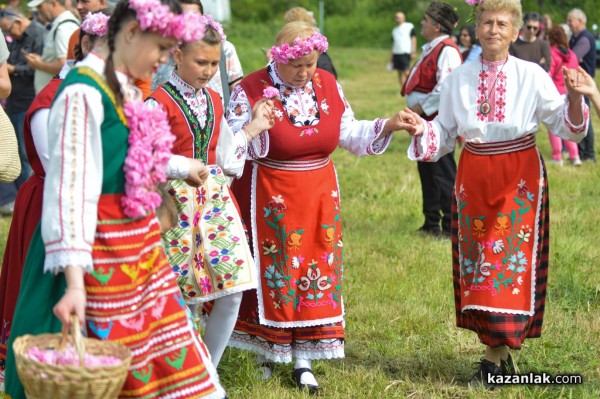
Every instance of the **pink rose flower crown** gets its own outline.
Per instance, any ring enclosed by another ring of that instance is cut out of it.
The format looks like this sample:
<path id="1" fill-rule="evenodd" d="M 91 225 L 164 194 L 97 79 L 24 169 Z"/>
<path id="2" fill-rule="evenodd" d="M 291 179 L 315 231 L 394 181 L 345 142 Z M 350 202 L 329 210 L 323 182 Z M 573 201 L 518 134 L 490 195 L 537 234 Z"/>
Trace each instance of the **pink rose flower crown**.
<path id="1" fill-rule="evenodd" d="M 142 30 L 154 32 L 166 37 L 173 37 L 180 41 L 187 42 L 193 42 L 202 39 L 205 33 L 206 23 L 202 15 L 196 12 L 185 12 L 181 14 L 176 14 L 172 13 L 167 4 L 162 4 L 160 0 L 129 0 L 129 7 L 136 12 L 138 21 Z"/>
<path id="2" fill-rule="evenodd" d="M 295 38 L 292 45 L 285 43 L 279 46 L 274 46 L 270 49 L 270 53 L 274 61 L 281 64 L 287 64 L 290 60 L 294 60 L 300 58 L 309 54 L 316 50 L 320 53 L 322 53 L 326 51 L 328 47 L 328 43 L 327 38 L 316 31 L 313 35 L 305 39 L 298 37 Z"/>

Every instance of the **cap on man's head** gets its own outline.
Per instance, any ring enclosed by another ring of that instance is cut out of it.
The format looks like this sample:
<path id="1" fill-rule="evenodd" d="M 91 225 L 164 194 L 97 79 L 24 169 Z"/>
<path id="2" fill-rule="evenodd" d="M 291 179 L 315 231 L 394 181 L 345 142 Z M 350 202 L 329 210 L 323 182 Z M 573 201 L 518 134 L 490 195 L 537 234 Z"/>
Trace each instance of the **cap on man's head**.
<path id="1" fill-rule="evenodd" d="M 444 27 L 446 32 L 451 32 L 456 26 L 458 22 L 460 17 L 456 10 L 450 5 L 446 3 L 435 1 L 433 1 L 429 6 L 425 13 L 429 16 Z"/>
<path id="2" fill-rule="evenodd" d="M 44 2 L 46 0 L 33 0 L 27 3 L 28 8 L 33 9 L 37 8 L 40 4 Z"/>

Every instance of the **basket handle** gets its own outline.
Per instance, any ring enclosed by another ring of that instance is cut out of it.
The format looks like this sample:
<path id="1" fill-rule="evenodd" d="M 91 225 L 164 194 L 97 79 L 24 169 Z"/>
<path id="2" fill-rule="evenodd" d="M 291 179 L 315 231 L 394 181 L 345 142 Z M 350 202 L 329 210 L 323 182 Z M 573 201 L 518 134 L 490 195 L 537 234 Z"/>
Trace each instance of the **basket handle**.
<path id="1" fill-rule="evenodd" d="M 80 324 L 79 319 L 76 314 L 70 314 L 70 324 L 68 328 L 63 324 L 61 341 L 57 349 L 60 351 L 64 350 L 69 340 L 69 334 L 73 343 L 74 347 L 78 355 L 79 359 L 79 366 L 83 366 L 84 362 L 85 348 L 85 344 L 84 340 L 82 336 Z"/>

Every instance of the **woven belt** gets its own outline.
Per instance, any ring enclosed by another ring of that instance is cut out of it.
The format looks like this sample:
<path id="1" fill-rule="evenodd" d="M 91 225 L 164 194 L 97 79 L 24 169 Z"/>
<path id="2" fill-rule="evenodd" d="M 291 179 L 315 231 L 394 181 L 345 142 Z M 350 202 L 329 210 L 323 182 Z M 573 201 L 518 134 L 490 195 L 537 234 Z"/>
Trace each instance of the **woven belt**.
<path id="1" fill-rule="evenodd" d="M 515 140 L 487 143 L 479 143 L 467 142 L 465 145 L 465 149 L 474 154 L 479 155 L 494 155 L 522 151 L 536 146 L 535 135 L 531 134 Z"/>
<path id="2" fill-rule="evenodd" d="M 330 163 L 330 157 L 323 158 L 314 160 L 297 160 L 289 161 L 277 160 L 266 158 L 262 158 L 257 160 L 253 160 L 254 163 L 274 169 L 282 170 L 295 171 L 300 171 L 313 170 L 322 168 Z"/>

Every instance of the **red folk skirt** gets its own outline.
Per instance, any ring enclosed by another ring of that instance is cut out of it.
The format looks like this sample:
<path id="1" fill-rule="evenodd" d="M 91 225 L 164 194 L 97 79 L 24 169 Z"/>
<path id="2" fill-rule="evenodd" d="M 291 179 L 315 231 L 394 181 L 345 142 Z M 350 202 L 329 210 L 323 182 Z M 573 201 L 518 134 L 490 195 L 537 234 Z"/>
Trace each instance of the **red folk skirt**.
<path id="1" fill-rule="evenodd" d="M 129 347 L 132 353 L 132 361 L 125 384 L 119 398 L 161 397 L 210 398 L 222 398 L 224 394 L 204 345 L 196 334 L 186 316 L 184 300 L 162 248 L 158 222 L 154 214 L 135 220 L 127 220 L 120 205 L 121 195 L 102 195 L 98 207 L 98 223 L 93 250 L 93 271 L 84 275 L 87 294 L 86 321 L 89 335 L 119 342 Z"/>
<path id="2" fill-rule="evenodd" d="M 6 358 L 7 346 L 13 317 L 20 289 L 22 272 L 26 257 L 33 234 L 41 218 L 44 179 L 35 173 L 20 187 L 15 202 L 15 207 L 5 249 L 0 278 L 0 327 L 0 381 L 1 383 Z"/>
<path id="3" fill-rule="evenodd" d="M 231 344 L 242 349 L 254 349 L 277 361 L 289 361 L 293 350 L 306 351 L 295 346 L 298 341 L 314 341 L 316 346 L 307 350 L 306 358 L 329 358 L 342 357 L 344 333 L 343 322 L 344 312 L 341 292 L 343 276 L 341 216 L 338 185 L 334 167 L 329 158 L 319 160 L 301 161 L 282 161 L 263 159 L 248 163 L 242 179 L 235 182 L 233 189 L 240 206 L 242 217 L 251 224 L 251 244 L 260 279 L 258 289 L 245 292 Z"/>
<path id="4" fill-rule="evenodd" d="M 526 337 L 540 337 L 543 319 L 547 281 L 549 245 L 549 222 L 548 189 L 545 165 L 535 146 L 535 139 L 533 134 L 513 141 L 479 144 L 467 143 L 461 155 L 454 192 L 452 227 L 453 261 L 453 277 L 457 326 L 477 332 L 481 342 L 492 347 L 505 345 L 518 350 Z"/>

